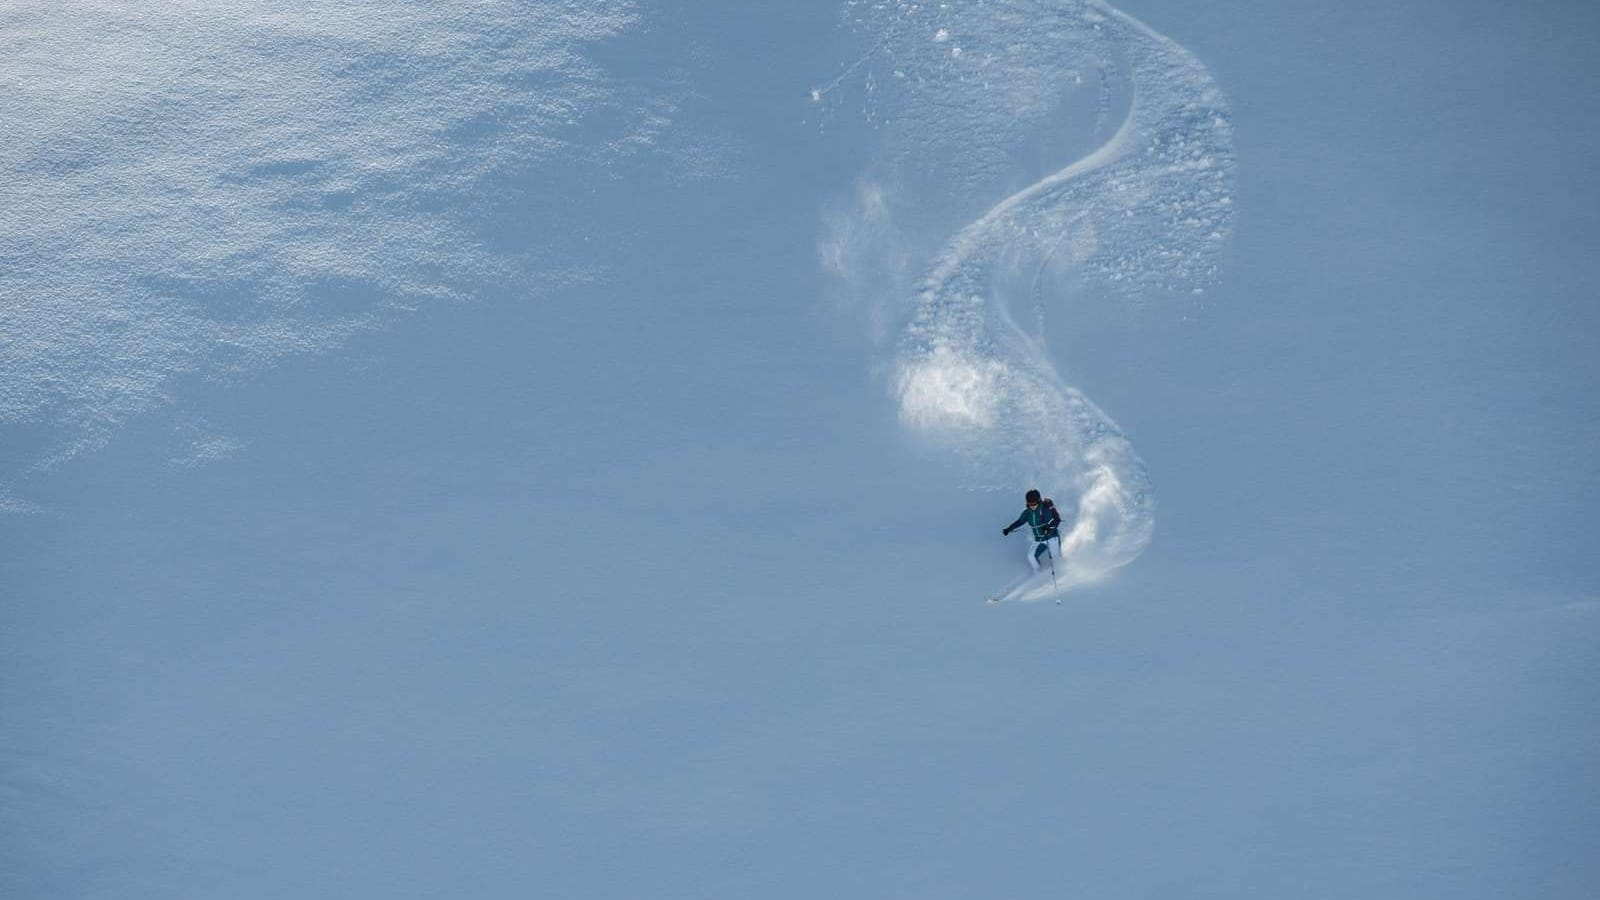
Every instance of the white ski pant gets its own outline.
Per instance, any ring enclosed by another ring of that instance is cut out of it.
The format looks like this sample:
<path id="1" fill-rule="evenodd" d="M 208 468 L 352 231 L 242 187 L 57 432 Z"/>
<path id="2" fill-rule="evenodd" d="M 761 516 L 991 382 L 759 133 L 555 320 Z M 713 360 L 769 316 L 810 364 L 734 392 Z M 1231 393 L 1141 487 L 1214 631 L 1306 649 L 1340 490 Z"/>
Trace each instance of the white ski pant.
<path id="1" fill-rule="evenodd" d="M 1040 560 L 1038 555 L 1041 547 L 1045 548 L 1057 560 L 1061 559 L 1060 539 L 1059 535 L 1044 541 L 1030 541 L 1028 545 L 1028 561 L 1034 571 L 1039 571 L 1041 566 Z"/>

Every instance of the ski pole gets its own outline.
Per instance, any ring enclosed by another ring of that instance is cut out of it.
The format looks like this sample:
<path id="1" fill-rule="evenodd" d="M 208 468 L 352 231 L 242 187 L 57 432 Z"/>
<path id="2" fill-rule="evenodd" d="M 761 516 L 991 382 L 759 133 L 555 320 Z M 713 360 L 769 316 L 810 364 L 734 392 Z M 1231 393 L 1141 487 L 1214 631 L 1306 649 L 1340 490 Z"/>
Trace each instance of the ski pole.
<path id="1" fill-rule="evenodd" d="M 1052 551 L 1051 556 L 1051 561 L 1052 583 L 1055 596 L 1055 601 L 1057 605 L 1061 605 L 1061 600 L 1059 592 L 1059 586 L 1057 580 L 1055 563 L 1054 562 L 1054 554 Z"/>

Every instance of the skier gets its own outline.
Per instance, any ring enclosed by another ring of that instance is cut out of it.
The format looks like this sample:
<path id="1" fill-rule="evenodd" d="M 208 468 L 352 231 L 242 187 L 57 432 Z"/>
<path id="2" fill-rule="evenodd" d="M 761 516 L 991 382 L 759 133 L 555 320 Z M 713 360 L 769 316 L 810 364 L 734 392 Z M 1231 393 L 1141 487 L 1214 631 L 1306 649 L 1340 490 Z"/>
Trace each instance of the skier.
<path id="1" fill-rule="evenodd" d="M 1060 539 L 1058 529 L 1061 519 L 1052 501 L 1042 497 L 1038 489 L 1031 489 L 1025 494 L 1026 508 L 1016 520 L 1002 530 L 1002 535 L 1007 536 L 1025 523 L 1031 527 L 1033 540 L 1028 553 L 1028 561 L 1036 574 L 1040 569 L 1040 556 L 1049 552 L 1053 560 L 1061 558 Z"/>

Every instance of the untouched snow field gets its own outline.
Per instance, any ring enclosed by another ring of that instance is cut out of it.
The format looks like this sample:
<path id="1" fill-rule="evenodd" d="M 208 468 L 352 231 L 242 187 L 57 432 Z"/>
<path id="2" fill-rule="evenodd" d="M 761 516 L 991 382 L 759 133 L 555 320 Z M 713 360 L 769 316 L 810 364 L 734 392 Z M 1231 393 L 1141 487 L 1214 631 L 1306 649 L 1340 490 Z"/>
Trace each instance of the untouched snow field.
<path id="1" fill-rule="evenodd" d="M 0 25 L 0 442 L 0 893 L 7 897 L 1223 897 L 1588 898 L 1600 887 L 1600 580 L 1595 551 L 1600 193 L 1600 13 L 1573 3 L 977 0 L 759 4 L 663 3 L 15 4 Z M 1000 538 L 1032 485 L 1063 503 L 1071 552 L 1063 590 L 989 607 L 982 600 L 1024 572 L 1022 537 Z"/>

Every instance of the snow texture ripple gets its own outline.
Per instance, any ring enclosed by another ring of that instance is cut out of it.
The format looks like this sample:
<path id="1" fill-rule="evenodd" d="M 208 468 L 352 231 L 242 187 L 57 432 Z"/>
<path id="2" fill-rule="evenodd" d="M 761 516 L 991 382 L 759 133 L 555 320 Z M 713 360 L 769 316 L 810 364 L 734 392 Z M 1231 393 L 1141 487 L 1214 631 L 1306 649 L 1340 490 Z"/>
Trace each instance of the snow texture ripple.
<path id="1" fill-rule="evenodd" d="M 1014 490 L 1033 484 L 1055 495 L 1065 512 L 1063 586 L 1096 577 L 1137 557 L 1152 538 L 1155 502 L 1149 474 L 1124 432 L 1082 392 L 1063 381 L 1042 339 L 1043 315 L 1071 295 L 1134 300 L 1201 290 L 1214 278 L 1220 250 L 1230 229 L 1234 162 L 1226 101 L 1194 55 L 1133 18 L 1100 2 L 973 1 L 947 3 L 851 3 L 845 15 L 867 38 L 868 52 L 831 85 L 812 91 L 813 101 L 832 104 L 848 80 L 861 79 L 863 112 L 883 137 L 881 149 L 850 203 L 829 217 L 821 244 L 824 262 L 845 281 L 849 295 L 865 303 L 890 354 L 885 371 L 905 425 L 952 448 L 976 476 L 975 487 Z M 943 238 L 926 230 L 929 222 L 943 222 Z"/>
<path id="2" fill-rule="evenodd" d="M 424 303 L 476 296 L 488 284 L 532 293 L 594 274 L 528 251 L 496 249 L 483 214 L 500 199 L 485 186 L 556 159 L 597 165 L 648 149 L 672 122 L 673 101 L 619 84 L 590 51 L 634 28 L 640 15 L 631 4 L 481 2 L 464 6 L 366 0 L 309 6 L 289 2 L 211 3 L 67 4 L 27 2 L 7 10 L 0 34 L 0 117 L 10 125 L 0 152 L 0 435 L 9 446 L 0 480 L 0 512 L 34 508 L 13 492 L 21 481 L 103 444 L 130 418 L 172 402 L 179 377 L 224 378 L 300 354 L 325 352 Z M 225 452 L 227 439 L 208 435 L 192 457 Z"/>

